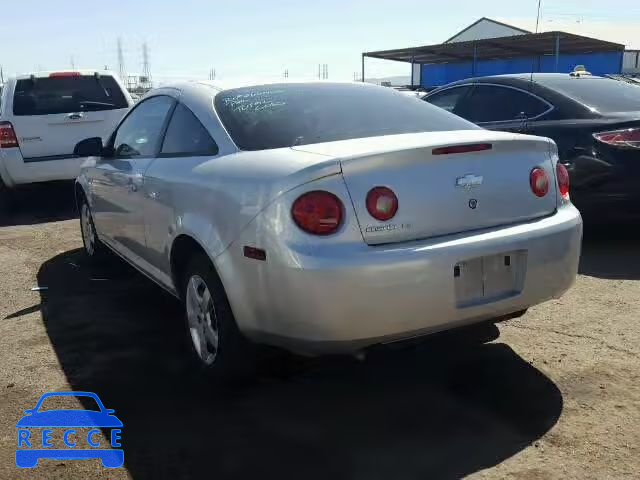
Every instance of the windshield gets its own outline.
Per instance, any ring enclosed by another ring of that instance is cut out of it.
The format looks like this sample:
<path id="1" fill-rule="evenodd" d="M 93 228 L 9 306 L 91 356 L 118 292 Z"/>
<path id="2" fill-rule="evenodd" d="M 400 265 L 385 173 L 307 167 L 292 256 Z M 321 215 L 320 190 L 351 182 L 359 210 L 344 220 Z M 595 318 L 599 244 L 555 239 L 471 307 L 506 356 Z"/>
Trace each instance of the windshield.
<path id="1" fill-rule="evenodd" d="M 378 88 L 352 84 L 307 83 L 303 84 L 278 84 L 240 88 L 225 91 L 216 95 L 215 106 L 221 119 L 237 146 L 244 150 L 260 150 L 375 136 L 420 132 L 477 129 L 475 125 L 443 110 L 389 88 Z"/>
<path id="2" fill-rule="evenodd" d="M 129 108 L 123 93 L 114 78 L 110 76 L 91 76 L 52 77 L 44 78 L 22 79 L 16 82 L 13 106 L 14 114 L 18 116 L 41 115 Z"/>
<path id="3" fill-rule="evenodd" d="M 640 111 L 640 87 L 621 81 L 606 78 L 590 77 L 582 78 L 566 78 L 546 79 L 538 82 L 580 102 L 600 112 L 613 112 Z"/>

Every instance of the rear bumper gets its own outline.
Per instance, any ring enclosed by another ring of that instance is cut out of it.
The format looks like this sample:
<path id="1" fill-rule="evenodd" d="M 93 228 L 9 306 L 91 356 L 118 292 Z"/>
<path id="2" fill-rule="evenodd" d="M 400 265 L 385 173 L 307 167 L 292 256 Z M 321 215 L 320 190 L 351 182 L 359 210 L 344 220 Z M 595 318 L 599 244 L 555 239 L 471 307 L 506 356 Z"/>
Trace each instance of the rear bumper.
<path id="1" fill-rule="evenodd" d="M 588 224 L 595 223 L 607 223 L 613 220 L 632 220 L 640 218 L 640 192 L 630 189 L 625 192 L 586 192 L 572 193 L 572 199 L 582 214 L 585 220 Z"/>
<path id="2" fill-rule="evenodd" d="M 0 149 L 0 176 L 7 187 L 12 187 L 16 185 L 59 180 L 66 180 L 75 179 L 80 172 L 81 166 L 86 159 L 77 157 L 49 159 L 32 159 L 26 162 L 23 158 L 19 148 Z"/>
<path id="3" fill-rule="evenodd" d="M 233 269 L 236 277 L 224 283 L 239 326 L 244 333 L 254 340 L 310 354 L 350 352 L 375 344 L 398 340 L 507 315 L 562 295 L 573 283 L 578 270 L 582 233 L 582 218 L 573 205 L 565 205 L 550 217 L 523 224 L 400 244 L 375 246 L 353 245 L 322 251 L 276 253 L 278 257 L 267 252 L 267 262 L 253 262 L 255 270 L 244 268 Z M 463 261 L 512 251 L 525 251 L 525 272 L 520 292 L 490 302 L 461 307 L 456 298 L 453 270 L 456 264 Z M 222 267 L 236 260 L 219 258 Z"/>

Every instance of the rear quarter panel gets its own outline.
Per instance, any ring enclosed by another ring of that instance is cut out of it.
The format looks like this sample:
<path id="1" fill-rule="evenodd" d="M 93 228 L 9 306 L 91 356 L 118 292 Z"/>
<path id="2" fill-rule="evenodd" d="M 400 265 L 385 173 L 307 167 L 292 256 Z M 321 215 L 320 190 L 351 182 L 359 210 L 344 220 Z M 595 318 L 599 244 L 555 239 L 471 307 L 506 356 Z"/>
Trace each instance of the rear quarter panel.
<path id="1" fill-rule="evenodd" d="M 185 234 L 201 244 L 213 260 L 221 254 L 256 216 L 279 196 L 291 189 L 319 177 L 339 173 L 339 162 L 316 154 L 296 152 L 289 148 L 259 152 L 242 152 L 210 158 L 199 157 L 159 158 L 154 161 L 145 174 L 145 194 L 153 198 L 145 215 L 147 219 L 147 243 L 152 262 L 165 273 L 170 273 L 170 252 L 175 238 Z"/>
<path id="2" fill-rule="evenodd" d="M 327 301 L 338 309 L 343 299 L 349 296 L 349 291 L 341 291 L 331 299 L 321 295 L 311 295 L 318 305 L 306 304 L 306 300 L 293 295 L 272 295 L 272 291 L 283 292 L 296 292 L 301 286 L 296 284 L 297 275 L 291 275 L 307 269 L 312 265 L 319 282 L 323 281 L 323 271 L 350 267 L 341 263 L 341 255 L 350 256 L 353 252 L 354 258 L 369 247 L 364 243 L 343 177 L 339 174 L 333 174 L 301 185 L 286 192 L 272 202 L 243 229 L 238 238 L 216 260 L 216 266 L 222 280 L 238 325 L 246 335 L 268 331 L 295 331 L 302 319 L 287 314 L 292 310 L 327 310 Z M 332 193 L 342 200 L 344 207 L 343 224 L 335 234 L 324 236 L 310 235 L 299 229 L 291 219 L 291 208 L 295 200 L 303 193 L 314 190 L 323 190 Z M 266 250 L 266 261 L 257 261 L 244 256 L 242 248 L 246 245 Z"/>
<path id="3" fill-rule="evenodd" d="M 625 152 L 620 150 L 613 152 L 611 148 L 596 141 L 593 137 L 593 133 L 640 126 L 640 120 L 622 122 L 618 119 L 597 118 L 597 119 L 552 120 L 532 122 L 530 126 L 530 133 L 548 137 L 555 141 L 558 147 L 559 160 L 566 166 L 569 172 L 573 191 L 578 195 L 584 190 L 599 187 L 606 184 L 622 170 L 631 167 L 629 173 L 633 176 L 632 172 L 637 164 L 637 154 L 630 165 L 625 160 Z"/>

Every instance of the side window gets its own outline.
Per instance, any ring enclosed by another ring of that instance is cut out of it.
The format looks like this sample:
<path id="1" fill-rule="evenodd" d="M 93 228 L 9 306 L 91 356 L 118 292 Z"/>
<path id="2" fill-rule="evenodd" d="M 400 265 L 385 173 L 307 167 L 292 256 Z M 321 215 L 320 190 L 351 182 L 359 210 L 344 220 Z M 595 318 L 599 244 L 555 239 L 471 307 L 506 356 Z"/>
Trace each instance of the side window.
<path id="1" fill-rule="evenodd" d="M 525 92 L 511 88 L 485 85 L 479 85 L 474 88 L 469 97 L 465 99 L 464 104 L 457 114 L 475 123 L 515 120 L 521 118 L 523 113 L 529 118 L 537 116 L 549 109 L 548 104 Z"/>
<path id="2" fill-rule="evenodd" d="M 158 96 L 149 98 L 136 106 L 120 125 L 115 135 L 113 147 L 116 157 L 152 156 L 156 153 L 165 120 L 174 102 L 172 98 L 165 96 Z"/>
<path id="3" fill-rule="evenodd" d="M 162 156 L 182 156 L 215 155 L 218 153 L 218 147 L 205 128 L 190 110 L 179 102 L 175 109 L 166 132 L 161 151 Z"/>
<path id="4" fill-rule="evenodd" d="M 470 86 L 460 86 L 447 89 L 439 93 L 436 93 L 427 97 L 426 101 L 447 111 L 453 113 L 461 99 L 466 95 L 469 90 Z"/>

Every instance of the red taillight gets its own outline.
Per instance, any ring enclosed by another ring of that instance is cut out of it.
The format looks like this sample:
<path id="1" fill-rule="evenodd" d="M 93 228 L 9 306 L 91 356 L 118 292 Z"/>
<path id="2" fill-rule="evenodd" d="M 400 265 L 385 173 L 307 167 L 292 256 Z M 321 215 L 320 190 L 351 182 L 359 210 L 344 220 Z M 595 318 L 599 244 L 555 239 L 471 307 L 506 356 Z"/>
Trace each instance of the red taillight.
<path id="1" fill-rule="evenodd" d="M 530 184 L 532 192 L 538 197 L 543 197 L 548 193 L 549 187 L 549 179 L 548 175 L 545 170 L 539 167 L 536 167 L 531 171 L 530 176 Z"/>
<path id="2" fill-rule="evenodd" d="M 51 78 L 60 77 L 77 77 L 81 76 L 81 72 L 71 71 L 65 71 L 63 72 L 54 72 L 49 74 L 50 79 Z"/>
<path id="3" fill-rule="evenodd" d="M 564 198 L 568 198 L 569 194 L 569 184 L 570 186 L 569 174 L 566 167 L 562 163 L 557 163 L 556 170 L 556 175 L 560 194 Z"/>
<path id="4" fill-rule="evenodd" d="M 0 122 L 0 148 L 14 148 L 19 146 L 16 134 L 11 123 L 9 122 Z"/>
<path id="5" fill-rule="evenodd" d="M 333 194 L 325 191 L 318 190 L 305 193 L 295 200 L 292 207 L 292 216 L 296 224 L 303 230 L 309 233 L 317 235 L 328 235 L 335 232 L 340 226 L 342 222 L 343 210 L 343 205 L 339 198 Z"/>
<path id="6" fill-rule="evenodd" d="M 396 214 L 398 207 L 398 200 L 393 191 L 386 187 L 378 186 L 369 191 L 366 198 L 366 206 L 369 213 L 376 219 L 382 221 L 386 221 L 392 218 Z"/>
<path id="7" fill-rule="evenodd" d="M 432 154 L 435 155 L 451 154 L 472 152 L 488 150 L 492 149 L 492 144 L 483 143 L 479 144 L 455 145 L 452 146 L 439 147 L 432 150 Z"/>
<path id="8" fill-rule="evenodd" d="M 628 129 L 597 133 L 593 134 L 594 138 L 603 143 L 617 147 L 628 148 L 640 148 L 640 128 L 632 128 Z"/>

